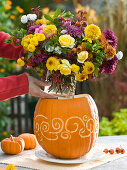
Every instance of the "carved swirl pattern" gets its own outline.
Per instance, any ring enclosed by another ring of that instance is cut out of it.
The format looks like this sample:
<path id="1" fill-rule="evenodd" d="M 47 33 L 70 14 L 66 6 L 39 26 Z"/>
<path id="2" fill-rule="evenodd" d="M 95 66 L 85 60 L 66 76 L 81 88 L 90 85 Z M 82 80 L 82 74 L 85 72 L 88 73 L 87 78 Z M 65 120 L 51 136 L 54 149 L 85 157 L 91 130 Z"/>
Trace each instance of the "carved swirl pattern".
<path id="1" fill-rule="evenodd" d="M 46 117 L 41 114 L 35 117 L 35 126 L 34 124 L 35 130 L 35 134 L 41 137 L 39 134 L 40 132 L 42 136 L 43 137 L 48 140 L 58 140 L 59 136 L 60 137 L 63 139 L 71 139 L 72 135 L 75 133 L 77 133 L 81 138 L 85 138 L 90 136 L 92 133 L 96 133 L 96 123 L 95 119 L 89 118 L 85 115 L 81 118 L 82 117 L 75 116 L 68 118 L 65 122 L 60 118 L 53 118 L 53 119 L 49 121 L 47 117 Z M 41 121 L 40 125 L 37 120 Z"/>

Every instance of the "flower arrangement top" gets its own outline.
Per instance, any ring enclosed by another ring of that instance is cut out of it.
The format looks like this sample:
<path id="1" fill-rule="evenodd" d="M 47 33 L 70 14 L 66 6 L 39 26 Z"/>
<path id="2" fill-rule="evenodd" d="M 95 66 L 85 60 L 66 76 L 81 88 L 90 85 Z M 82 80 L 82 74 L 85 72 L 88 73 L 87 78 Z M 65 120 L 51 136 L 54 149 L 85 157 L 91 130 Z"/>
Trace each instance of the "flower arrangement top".
<path id="1" fill-rule="evenodd" d="M 7 42 L 11 42 L 16 45 L 21 44 L 23 48 L 17 61 L 19 65 L 26 67 L 30 67 L 38 73 L 38 75 L 45 79 L 48 70 L 48 80 L 52 82 L 52 88 L 57 88 L 57 91 L 63 92 L 66 87 L 71 89 L 72 87 L 71 82 L 75 79 L 78 81 L 84 81 L 84 80 L 96 77 L 100 74 L 103 73 L 111 74 L 115 70 L 118 60 L 122 58 L 122 52 L 116 53 L 117 42 L 117 38 L 111 30 L 107 29 L 103 31 L 96 25 L 92 24 L 88 25 L 86 23 L 86 15 L 87 13 L 83 11 L 79 11 L 74 15 L 69 11 L 67 12 L 63 11 L 63 12 L 59 9 L 56 10 L 53 16 L 48 15 L 44 15 L 45 18 L 40 17 L 42 11 L 38 8 L 32 8 L 33 14 L 23 15 L 21 18 L 21 22 L 27 26 L 26 29 L 22 29 L 14 31 L 14 33 Z"/>

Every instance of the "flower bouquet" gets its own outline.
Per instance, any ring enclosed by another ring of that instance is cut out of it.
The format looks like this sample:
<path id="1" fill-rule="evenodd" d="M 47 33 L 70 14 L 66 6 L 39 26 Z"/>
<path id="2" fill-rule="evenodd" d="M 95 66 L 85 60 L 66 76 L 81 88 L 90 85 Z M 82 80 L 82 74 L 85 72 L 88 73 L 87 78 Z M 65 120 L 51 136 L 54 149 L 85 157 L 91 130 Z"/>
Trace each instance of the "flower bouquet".
<path id="1" fill-rule="evenodd" d="M 122 52 L 118 52 L 116 55 L 117 42 L 117 38 L 111 30 L 107 29 L 102 32 L 98 26 L 93 24 L 87 25 L 86 22 L 86 16 L 87 12 L 79 11 L 74 15 L 69 11 L 67 12 L 57 9 L 52 16 L 46 14 L 42 20 L 41 9 L 37 8 L 32 9 L 33 14 L 23 15 L 21 18 L 21 22 L 26 25 L 26 29 L 21 28 L 20 30 L 15 30 L 12 36 L 6 41 L 15 45 L 22 45 L 23 48 L 17 61 L 18 65 L 25 67 L 29 67 L 36 71 L 40 77 L 44 80 L 50 81 L 52 83 L 47 92 L 53 91 L 58 94 L 67 94 L 69 95 L 74 92 L 75 86 L 75 81 L 79 81 L 81 82 L 87 79 L 98 77 L 99 74 L 104 73 L 111 74 L 115 70 L 118 60 L 122 58 Z"/>

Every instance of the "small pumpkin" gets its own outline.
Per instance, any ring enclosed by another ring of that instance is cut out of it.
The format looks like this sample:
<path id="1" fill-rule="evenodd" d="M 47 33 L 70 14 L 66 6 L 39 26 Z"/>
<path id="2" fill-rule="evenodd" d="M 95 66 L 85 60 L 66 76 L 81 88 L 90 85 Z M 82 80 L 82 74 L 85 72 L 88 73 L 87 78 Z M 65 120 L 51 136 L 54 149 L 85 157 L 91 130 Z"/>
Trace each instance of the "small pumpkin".
<path id="1" fill-rule="evenodd" d="M 12 155 L 16 154 L 21 153 L 24 149 L 25 144 L 23 139 L 18 137 L 13 137 L 11 134 L 10 138 L 5 138 L 3 141 L 2 139 L 1 146 L 2 151 L 8 154 L 12 154 Z"/>
<path id="2" fill-rule="evenodd" d="M 32 149 L 36 148 L 37 145 L 37 141 L 35 135 L 33 135 L 35 134 L 26 133 L 19 135 L 19 138 L 22 138 L 24 140 L 25 144 L 25 149 L 28 150 L 28 149 Z"/>

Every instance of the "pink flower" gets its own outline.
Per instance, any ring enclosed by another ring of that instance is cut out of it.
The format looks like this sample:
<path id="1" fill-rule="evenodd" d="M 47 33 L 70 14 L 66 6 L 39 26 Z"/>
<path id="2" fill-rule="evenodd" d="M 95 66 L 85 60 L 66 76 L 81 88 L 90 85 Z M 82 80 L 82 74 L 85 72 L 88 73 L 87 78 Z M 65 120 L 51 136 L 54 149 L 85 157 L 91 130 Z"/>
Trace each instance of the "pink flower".
<path id="1" fill-rule="evenodd" d="M 42 33 L 43 35 L 44 31 L 44 28 L 48 25 L 44 24 L 38 28 L 35 29 L 35 33 Z"/>

